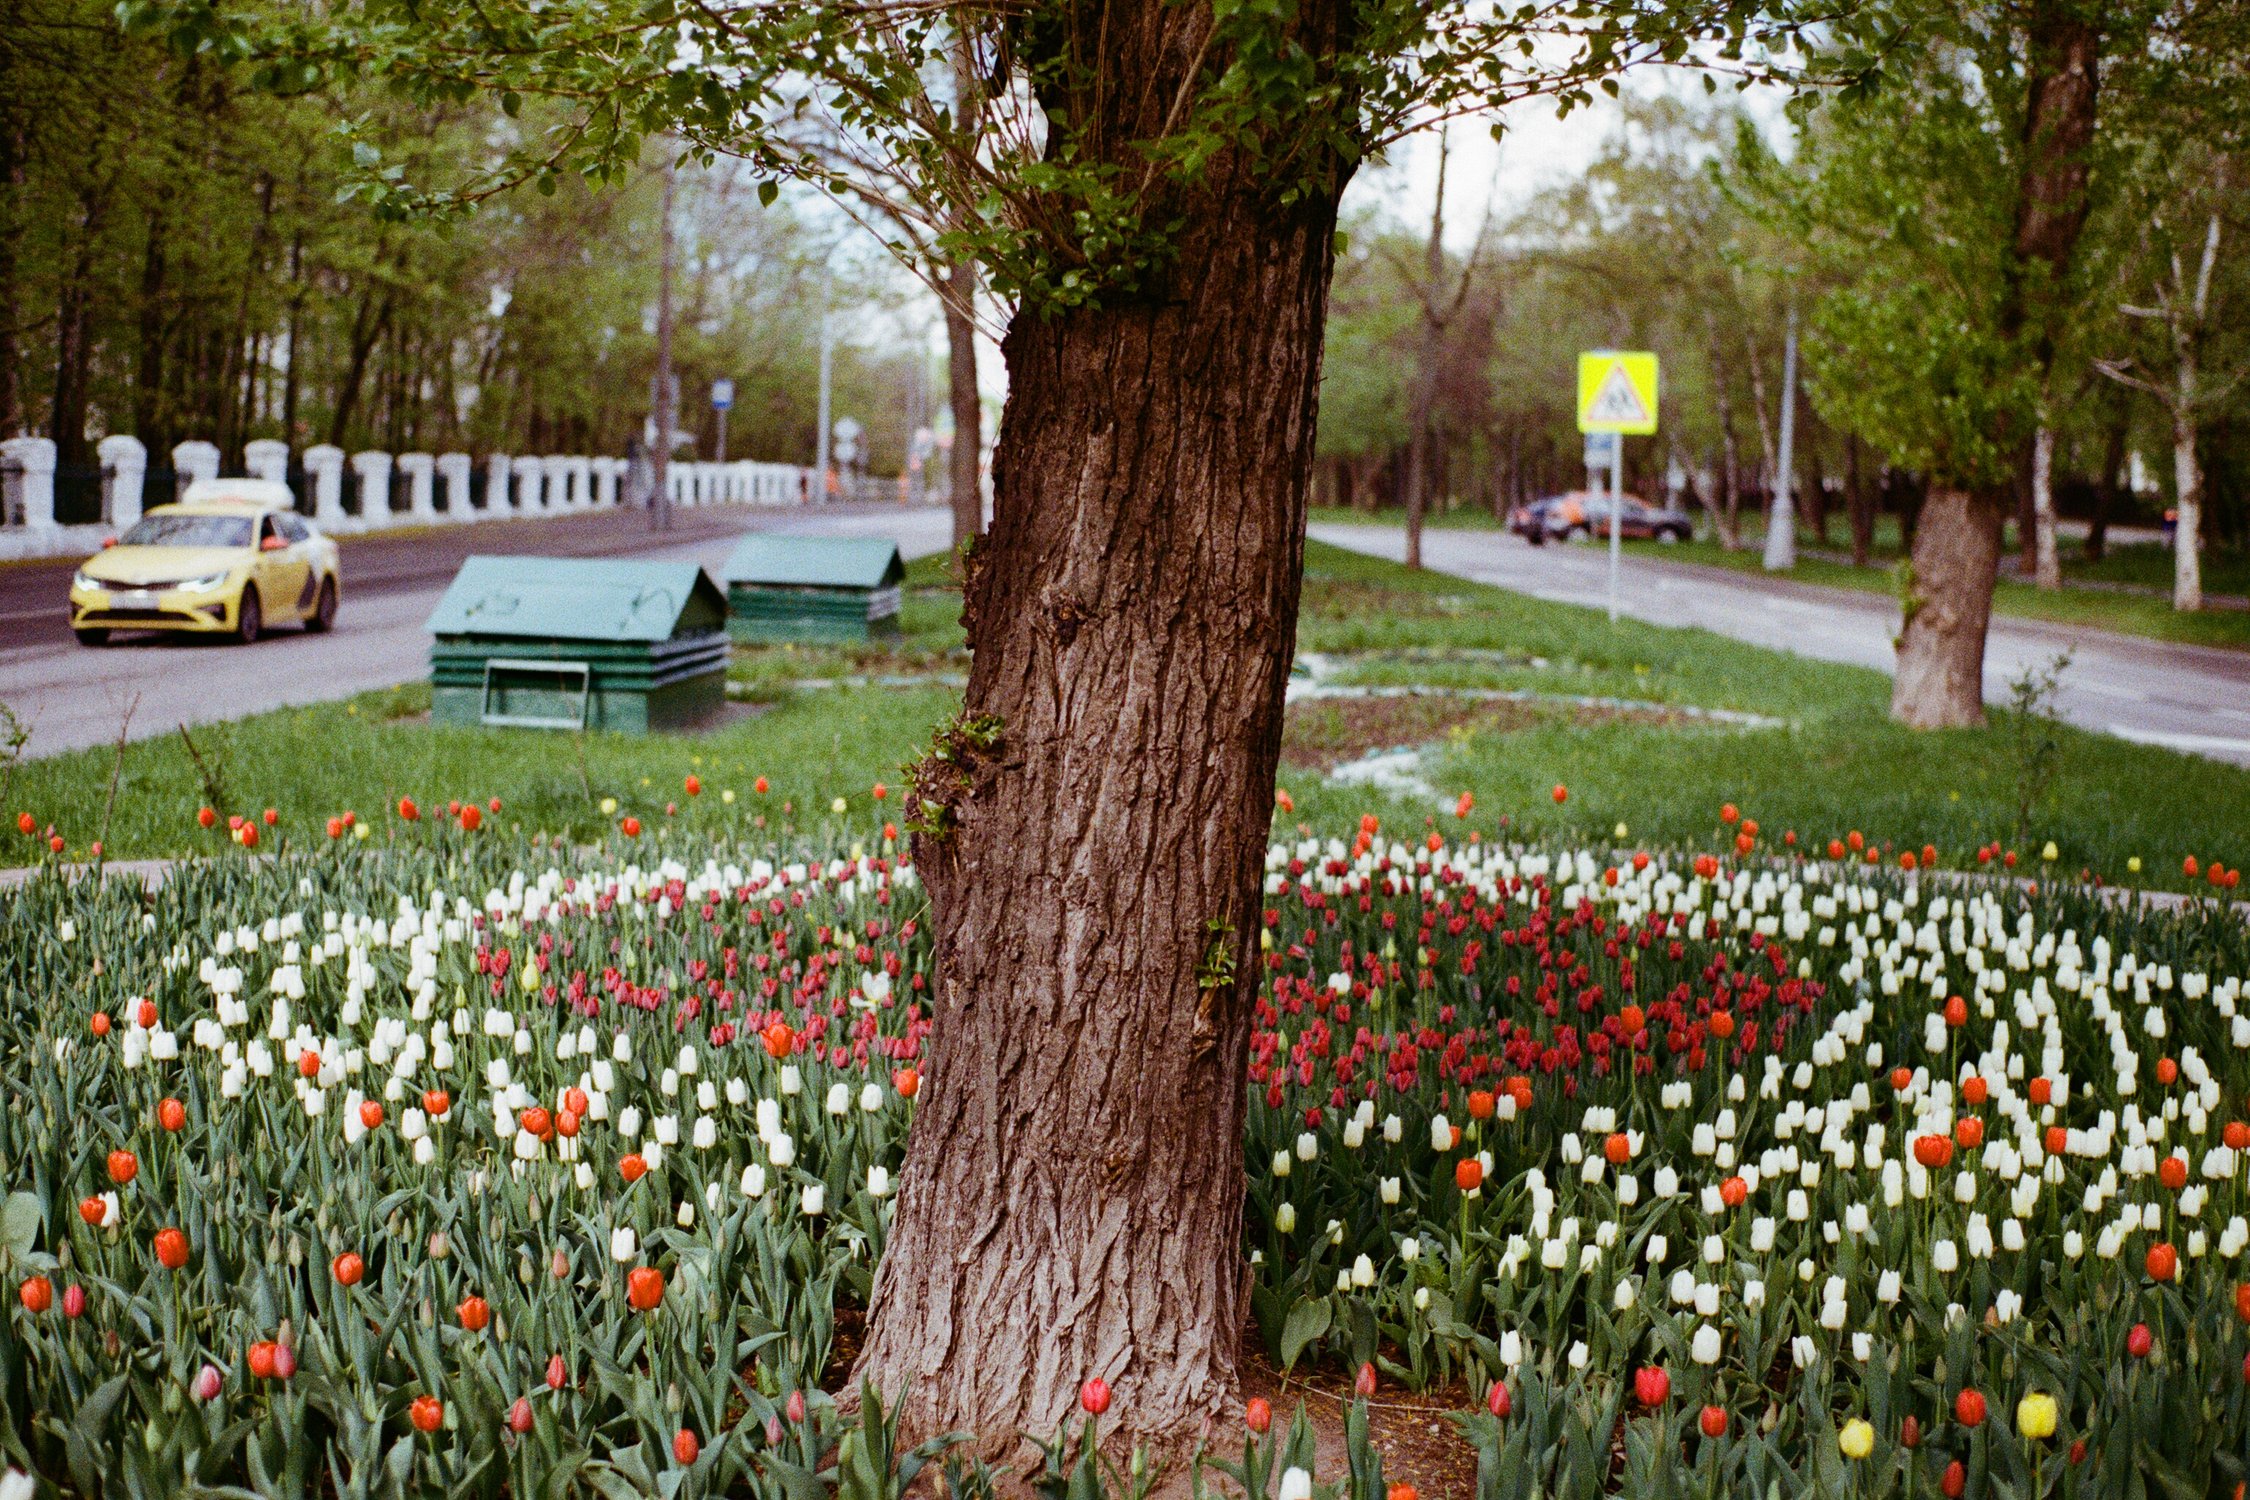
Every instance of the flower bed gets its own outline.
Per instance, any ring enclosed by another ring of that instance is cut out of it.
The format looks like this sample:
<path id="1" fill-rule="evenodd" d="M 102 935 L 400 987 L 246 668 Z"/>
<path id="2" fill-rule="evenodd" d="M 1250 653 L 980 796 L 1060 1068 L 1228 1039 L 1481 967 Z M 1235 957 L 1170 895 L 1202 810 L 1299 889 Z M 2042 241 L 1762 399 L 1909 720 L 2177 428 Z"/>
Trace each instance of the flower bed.
<path id="1" fill-rule="evenodd" d="M 1373 830 L 1272 849 L 1246 1149 L 1253 1306 L 1271 1358 L 1459 1393 L 1487 1495 L 2015 1488 L 2120 1494 L 2143 1475 L 2184 1494 L 2232 1489 L 2250 1440 L 2249 937 L 2216 905 L 2152 914 L 2069 890 L 1929 889 L 1897 870 L 1395 843 Z M 42 878 L 0 906 L 0 1163 L 5 1163 L 4 1457 L 82 1492 L 233 1484 L 261 1492 L 664 1493 L 805 1490 L 838 1457 L 887 1490 L 912 1477 L 871 1441 L 846 1446 L 830 1398 L 837 1310 L 866 1301 L 931 1032 L 914 872 L 891 858 L 722 850 L 692 869 L 627 841 L 571 855 L 438 822 L 395 842 L 186 867 L 155 893 Z M 1310 1452 L 1271 1430 L 1250 1467 Z M 1380 1495 L 1380 1474 L 1359 1463 L 1340 1485 Z"/>

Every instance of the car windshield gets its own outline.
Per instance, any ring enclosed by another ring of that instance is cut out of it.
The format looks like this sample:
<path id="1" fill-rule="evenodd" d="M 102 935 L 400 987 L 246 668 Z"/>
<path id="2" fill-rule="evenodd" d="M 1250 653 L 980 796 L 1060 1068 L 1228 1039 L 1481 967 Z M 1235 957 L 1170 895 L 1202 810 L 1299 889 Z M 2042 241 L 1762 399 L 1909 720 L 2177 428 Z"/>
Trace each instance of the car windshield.
<path id="1" fill-rule="evenodd" d="M 181 513 L 160 513 L 146 517 L 121 537 L 121 545 L 229 548 L 245 548 L 251 545 L 252 523 L 250 517 Z"/>

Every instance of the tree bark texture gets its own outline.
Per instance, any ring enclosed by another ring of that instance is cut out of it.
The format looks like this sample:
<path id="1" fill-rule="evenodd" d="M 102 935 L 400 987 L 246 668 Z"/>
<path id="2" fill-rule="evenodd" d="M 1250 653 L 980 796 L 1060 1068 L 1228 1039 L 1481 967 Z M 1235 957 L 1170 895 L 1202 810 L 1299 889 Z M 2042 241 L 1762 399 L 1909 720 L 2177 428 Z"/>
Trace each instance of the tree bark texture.
<path id="1" fill-rule="evenodd" d="M 2024 21 L 2028 80 L 2011 251 L 2011 286 L 2000 315 L 2000 331 L 2006 338 L 2025 337 L 2042 386 L 2054 355 L 2053 319 L 2087 215 L 2088 151 L 2096 121 L 2100 27 L 2075 0 L 2033 0 Z M 1933 482 L 1918 519 L 1912 550 L 1913 574 L 1905 626 L 1900 635 L 1891 715 L 1908 726 L 1933 727 L 1982 723 L 1982 658 L 2005 516 L 2014 498 L 2004 489 L 1977 492 Z M 2004 451 L 2024 452 L 2032 435 L 2001 433 Z"/>
<path id="2" fill-rule="evenodd" d="M 1011 391 L 995 448 L 993 522 L 969 555 L 963 609 L 974 655 L 962 713 L 915 771 L 916 864 L 932 896 L 936 1029 L 860 1367 L 920 1434 L 957 1428 L 994 1440 L 1059 1431 L 1085 1378 L 1103 1376 L 1116 1396 L 1105 1431 L 1178 1449 L 1233 1408 L 1246 1285 L 1242 1254 L 1244 1078 L 1255 997 L 1262 872 L 1296 619 L 1340 164 L 1327 188 L 1280 206 L 1252 164 L 1220 157 L 1196 187 L 1168 189 L 1162 219 L 1177 226 L 1169 270 L 1099 306 L 1017 313 L 1004 342 Z M 1151 135 L 1201 55 L 1207 9 L 1146 1 L 1084 18 L 1103 86 L 1048 105 L 1089 124 L 1080 149 L 1124 158 Z M 1292 18 L 1308 54 L 1334 56 L 1349 9 L 1338 0 L 1313 0 Z"/>
<path id="3" fill-rule="evenodd" d="M 1983 657 L 2007 509 L 2006 497 L 1932 485 L 1922 504 L 1914 538 L 1891 710 L 1891 717 L 1916 729 L 1974 726 L 1984 723 L 1982 684 Z"/>

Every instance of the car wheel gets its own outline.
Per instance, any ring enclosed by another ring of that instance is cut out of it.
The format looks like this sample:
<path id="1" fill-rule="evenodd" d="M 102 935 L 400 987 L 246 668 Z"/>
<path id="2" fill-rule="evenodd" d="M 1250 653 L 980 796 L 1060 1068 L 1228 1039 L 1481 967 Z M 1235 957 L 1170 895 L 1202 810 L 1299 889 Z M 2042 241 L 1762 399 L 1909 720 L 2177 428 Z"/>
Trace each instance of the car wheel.
<path id="1" fill-rule="evenodd" d="M 1675 529 L 1666 529 L 1657 532 L 1657 540 L 1664 545 L 1674 545 L 1685 540 L 1685 534 Z"/>
<path id="2" fill-rule="evenodd" d="M 255 585 L 246 584 L 238 608 L 238 623 L 235 636 L 243 644 L 255 643 L 262 633 L 262 605 Z"/>
<path id="3" fill-rule="evenodd" d="M 1582 523 L 1571 526 L 1565 533 L 1565 540 L 1572 542 L 1582 542 L 1590 536 L 1590 528 Z"/>
<path id="4" fill-rule="evenodd" d="M 97 648 L 107 645 L 111 633 L 107 628 L 94 627 L 74 628 L 74 634 L 78 642 L 84 646 Z"/>
<path id="5" fill-rule="evenodd" d="M 314 610 L 305 623 L 305 629 L 312 633 L 325 633 L 333 628 L 338 606 L 338 598 L 335 582 L 331 577 L 321 583 Z"/>

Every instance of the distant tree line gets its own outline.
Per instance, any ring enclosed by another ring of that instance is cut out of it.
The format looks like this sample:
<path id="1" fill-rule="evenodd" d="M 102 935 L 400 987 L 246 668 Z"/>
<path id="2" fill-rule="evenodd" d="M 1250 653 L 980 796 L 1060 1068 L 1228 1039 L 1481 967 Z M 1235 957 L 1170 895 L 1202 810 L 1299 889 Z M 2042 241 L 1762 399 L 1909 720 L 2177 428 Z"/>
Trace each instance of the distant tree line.
<path id="1" fill-rule="evenodd" d="M 90 466 L 100 436 L 131 432 L 160 454 L 187 437 L 216 441 L 231 468 L 254 437 L 397 451 L 621 452 L 650 412 L 662 152 L 654 142 L 620 191 L 598 191 L 565 174 L 547 195 L 521 188 L 486 201 L 467 219 L 383 218 L 344 196 L 350 130 L 383 141 L 408 171 L 444 176 L 496 155 L 545 128 L 530 109 L 511 116 L 486 97 L 418 106 L 391 93 L 275 95 L 216 62 L 122 35 L 105 0 L 0 0 L 0 433 L 51 436 L 65 471 Z M 706 395 L 715 376 L 737 382 L 727 441 L 731 455 L 810 462 L 814 451 L 822 249 L 837 233 L 808 222 L 788 197 L 768 206 L 723 162 L 679 170 L 676 372 L 681 423 L 708 457 L 716 434 Z M 899 281 L 881 259 L 837 257 L 836 411 L 868 429 L 873 470 L 894 473 L 943 367 L 902 349 Z"/>

